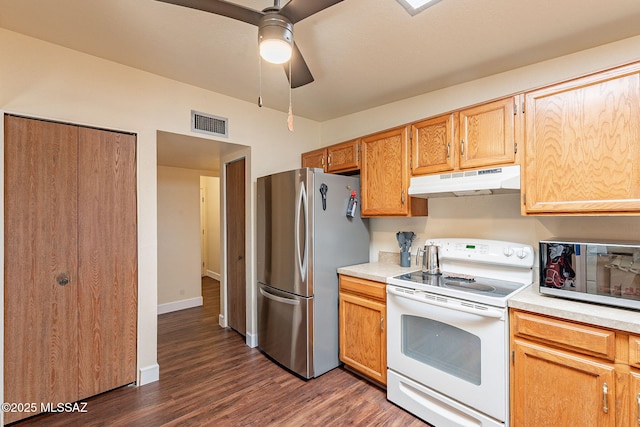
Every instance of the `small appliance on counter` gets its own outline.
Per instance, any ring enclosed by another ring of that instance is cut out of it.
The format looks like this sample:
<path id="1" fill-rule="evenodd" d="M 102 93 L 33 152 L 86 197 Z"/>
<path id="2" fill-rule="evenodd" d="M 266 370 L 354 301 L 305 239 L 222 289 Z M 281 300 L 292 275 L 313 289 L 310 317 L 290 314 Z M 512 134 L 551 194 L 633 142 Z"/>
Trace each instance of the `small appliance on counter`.
<path id="1" fill-rule="evenodd" d="M 540 280 L 539 293 L 547 295 L 640 310 L 640 242 L 592 240 L 561 238 L 552 238 L 539 242 L 539 267 Z"/>

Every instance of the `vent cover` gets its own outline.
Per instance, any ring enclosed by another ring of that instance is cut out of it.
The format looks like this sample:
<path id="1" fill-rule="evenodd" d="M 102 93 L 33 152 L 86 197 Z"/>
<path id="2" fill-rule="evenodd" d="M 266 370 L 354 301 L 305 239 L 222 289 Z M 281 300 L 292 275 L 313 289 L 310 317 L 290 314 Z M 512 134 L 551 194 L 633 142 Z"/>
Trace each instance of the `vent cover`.
<path id="1" fill-rule="evenodd" d="M 228 120 L 229 119 L 191 110 L 191 130 L 194 132 L 202 133 L 210 135 L 219 136 L 227 138 L 228 136 Z"/>

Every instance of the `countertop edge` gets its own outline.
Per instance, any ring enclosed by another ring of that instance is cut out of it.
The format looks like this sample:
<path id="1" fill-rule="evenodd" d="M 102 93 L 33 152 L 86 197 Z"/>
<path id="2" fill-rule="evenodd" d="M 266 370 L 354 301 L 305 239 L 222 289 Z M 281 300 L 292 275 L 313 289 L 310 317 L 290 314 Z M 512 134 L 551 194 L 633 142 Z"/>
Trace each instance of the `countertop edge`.
<path id="1" fill-rule="evenodd" d="M 540 294 L 537 285 L 532 285 L 521 291 L 508 300 L 508 307 L 583 323 L 627 332 L 640 333 L 640 312 L 632 310 L 559 298 Z"/>

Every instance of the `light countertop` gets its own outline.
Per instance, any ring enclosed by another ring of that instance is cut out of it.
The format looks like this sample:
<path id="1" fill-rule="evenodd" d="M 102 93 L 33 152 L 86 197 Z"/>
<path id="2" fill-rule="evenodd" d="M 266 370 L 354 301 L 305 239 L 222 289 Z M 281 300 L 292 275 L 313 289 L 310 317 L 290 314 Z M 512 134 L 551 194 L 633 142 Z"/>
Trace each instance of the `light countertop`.
<path id="1" fill-rule="evenodd" d="M 585 323 L 629 332 L 640 333 L 640 312 L 635 310 L 618 308 L 597 304 L 575 301 L 539 294 L 537 285 L 532 285 L 513 296 L 508 302 L 509 307 Z"/>
<path id="2" fill-rule="evenodd" d="M 386 262 L 376 262 L 372 263 L 367 263 L 344 267 L 338 268 L 337 273 L 369 280 L 386 283 L 387 278 L 419 270 L 416 266 L 410 267 L 402 267 L 398 264 Z"/>
<path id="3" fill-rule="evenodd" d="M 599 326 L 635 333 L 640 333 L 640 311 L 625 309 L 558 298 L 539 294 L 537 286 L 535 284 L 524 289 L 508 300 L 508 307 Z M 414 265 L 410 267 L 401 267 L 398 259 L 385 257 L 381 251 L 380 261 L 337 268 L 338 273 L 369 280 L 385 283 L 388 278 L 418 270 L 419 268 Z"/>

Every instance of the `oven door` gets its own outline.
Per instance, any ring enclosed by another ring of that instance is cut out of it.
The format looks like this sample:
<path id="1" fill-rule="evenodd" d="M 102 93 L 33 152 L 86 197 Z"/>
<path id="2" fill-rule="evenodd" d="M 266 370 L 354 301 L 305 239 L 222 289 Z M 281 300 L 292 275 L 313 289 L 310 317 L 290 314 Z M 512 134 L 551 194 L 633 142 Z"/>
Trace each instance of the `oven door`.
<path id="1" fill-rule="evenodd" d="M 387 285 L 387 353 L 389 369 L 424 386 L 438 394 L 444 395 L 443 402 L 452 399 L 504 423 L 507 419 L 508 393 L 507 341 L 508 335 L 507 310 L 409 289 L 392 285 Z"/>

